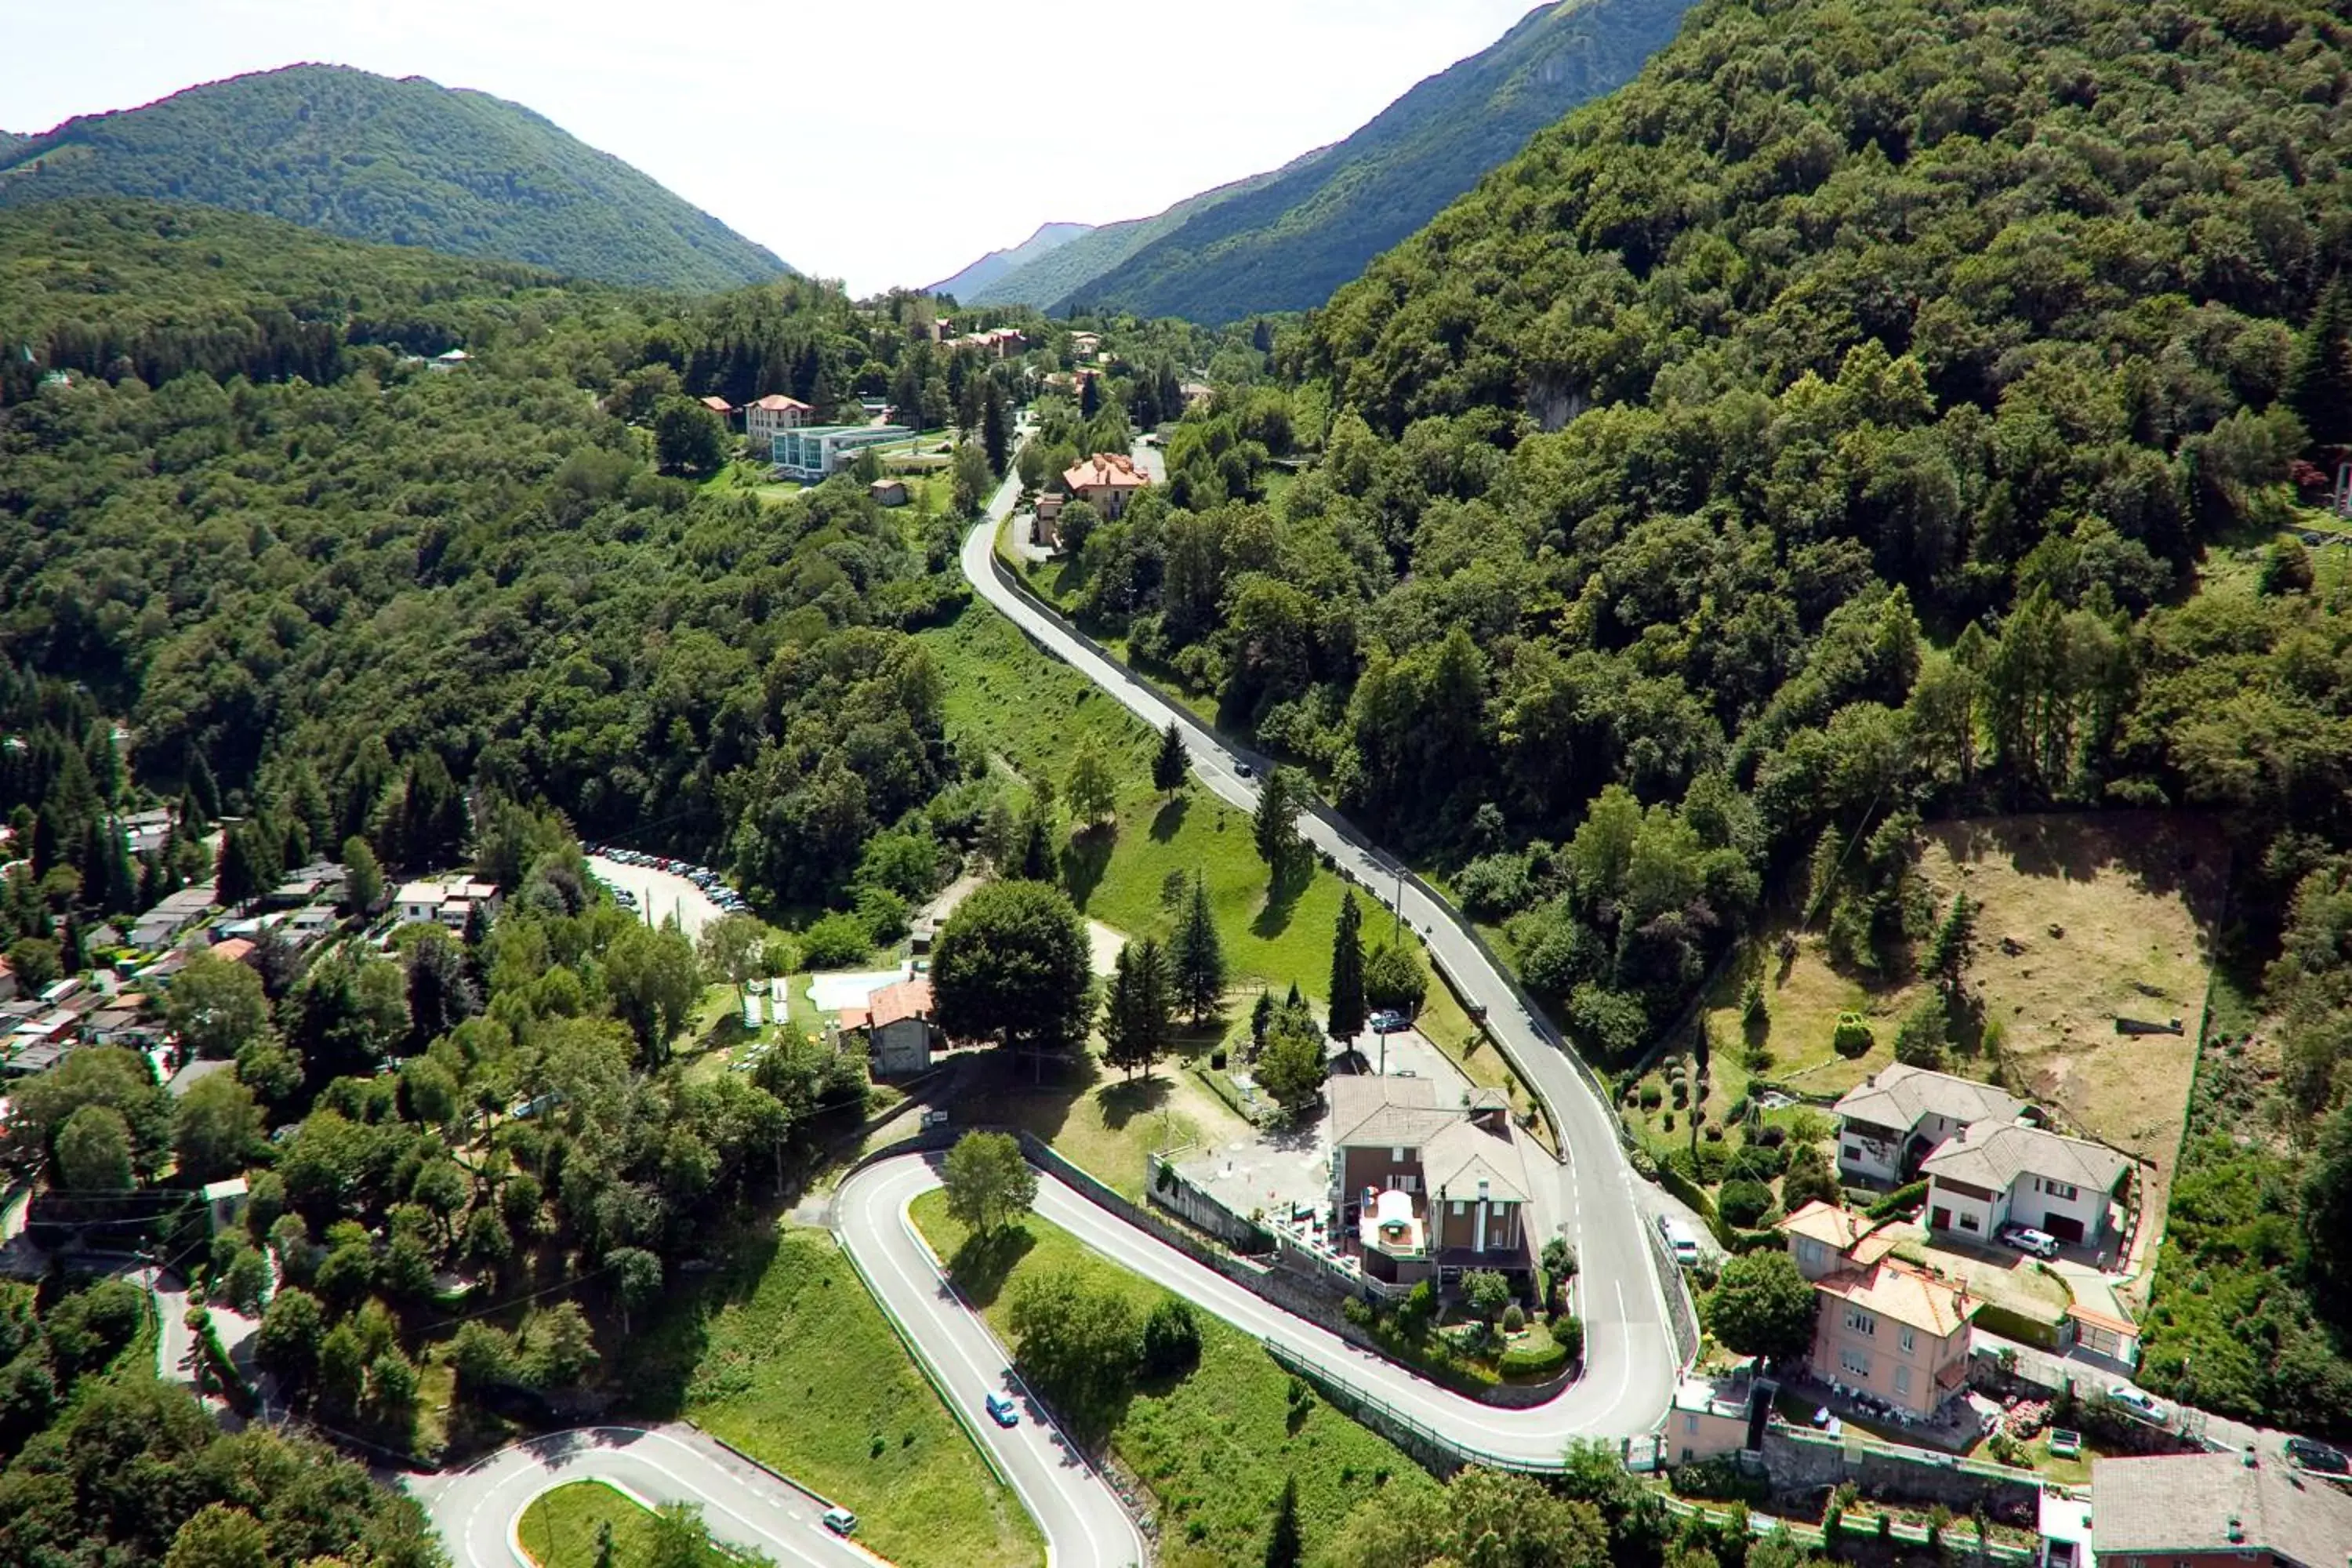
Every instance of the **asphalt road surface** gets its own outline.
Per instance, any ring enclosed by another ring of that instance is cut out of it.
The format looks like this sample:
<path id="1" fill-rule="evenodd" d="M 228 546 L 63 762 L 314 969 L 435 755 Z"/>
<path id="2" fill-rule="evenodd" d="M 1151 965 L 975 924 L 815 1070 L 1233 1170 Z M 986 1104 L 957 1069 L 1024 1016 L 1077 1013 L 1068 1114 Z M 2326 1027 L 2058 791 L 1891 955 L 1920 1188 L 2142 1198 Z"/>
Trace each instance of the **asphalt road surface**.
<path id="1" fill-rule="evenodd" d="M 1629 1433 L 1648 1430 L 1667 1407 L 1681 1366 L 1666 1316 L 1665 1292 L 1680 1283 L 1663 1279 L 1643 1228 L 1648 1222 L 1611 1114 L 1556 1037 L 1526 1009 L 1517 988 L 1486 958 L 1453 910 L 1399 876 L 1399 865 L 1341 819 L 1308 813 L 1298 819 L 1302 837 L 1423 935 L 1433 957 L 1466 998 L 1484 1006 L 1490 1033 L 1550 1110 L 1566 1154 L 1557 1170 L 1558 1201 L 1544 1206 L 1577 1251 L 1588 1336 L 1586 1376 L 1579 1389 L 1623 1389 L 1607 1399 L 1609 1427 Z M 992 536 L 1018 496 L 1010 480 L 964 541 L 961 563 L 977 593 L 1048 651 L 1064 660 L 1157 730 L 1179 722 L 1194 773 L 1213 794 L 1241 810 L 1254 812 L 1267 759 L 1228 744 L 1006 585 L 993 571 Z M 1571 1402 L 1592 1398 L 1589 1392 L 1563 1396 Z"/>
<path id="2" fill-rule="evenodd" d="M 407 1484 L 425 1508 L 457 1568 L 535 1568 L 520 1550 L 515 1532 L 521 1515 L 537 1496 L 575 1481 L 604 1481 L 649 1508 L 677 1502 L 698 1506 L 715 1539 L 729 1545 L 760 1552 L 788 1568 L 872 1568 L 880 1559 L 829 1531 L 820 1521 L 826 1503 L 750 1463 L 688 1426 L 655 1428 L 602 1427 L 557 1434 L 509 1447 L 453 1475 L 411 1478 Z"/>
<path id="3" fill-rule="evenodd" d="M 930 1161 L 912 1154 L 868 1167 L 845 1183 L 835 1197 L 835 1231 L 890 1317 L 899 1325 L 953 1408 L 985 1449 L 1045 1535 L 1052 1568 L 1139 1568 L 1147 1561 L 1144 1539 L 1112 1489 L 1076 1447 L 1063 1436 L 1011 1368 L 1009 1353 L 982 1319 L 953 1294 L 906 1211 L 915 1196 L 941 1184 Z M 1011 1396 L 1021 1412 L 1018 1426 L 1001 1428 L 985 1413 L 983 1400 L 992 1393 Z M 1061 1193 L 1076 1207 L 1093 1208 L 1041 1173 L 1041 1213 L 1046 1190 Z M 1122 1232 L 1128 1228 L 1097 1209 L 1096 1215 Z"/>

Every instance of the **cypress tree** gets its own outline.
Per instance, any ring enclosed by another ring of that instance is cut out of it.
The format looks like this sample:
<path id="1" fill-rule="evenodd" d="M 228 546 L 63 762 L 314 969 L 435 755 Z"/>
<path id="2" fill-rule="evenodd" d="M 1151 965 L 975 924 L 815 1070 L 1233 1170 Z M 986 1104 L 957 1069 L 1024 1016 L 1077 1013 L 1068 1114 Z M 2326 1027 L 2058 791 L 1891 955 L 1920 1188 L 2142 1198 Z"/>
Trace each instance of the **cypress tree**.
<path id="1" fill-rule="evenodd" d="M 1352 1039 L 1364 1029 L 1367 1015 L 1364 983 L 1364 959 L 1361 937 L 1361 910 L 1352 889 L 1344 894 L 1334 935 L 1328 997 L 1328 1030 L 1334 1039 Z"/>
<path id="2" fill-rule="evenodd" d="M 2339 272 L 2323 293 L 2297 348 L 2285 392 L 2285 400 L 2301 417 L 2313 442 L 2322 445 L 2352 443 L 2352 288 Z"/>

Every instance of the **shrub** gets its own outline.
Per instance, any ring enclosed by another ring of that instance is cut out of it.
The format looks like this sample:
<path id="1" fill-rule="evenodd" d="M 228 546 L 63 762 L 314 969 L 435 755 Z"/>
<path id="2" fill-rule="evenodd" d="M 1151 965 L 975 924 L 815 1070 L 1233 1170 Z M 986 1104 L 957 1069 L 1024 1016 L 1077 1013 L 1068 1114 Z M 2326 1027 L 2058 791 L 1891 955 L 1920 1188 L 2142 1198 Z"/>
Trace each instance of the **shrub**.
<path id="1" fill-rule="evenodd" d="M 1730 1178 L 1767 1184 L 1780 1175 L 1787 1164 L 1787 1155 L 1781 1148 L 1749 1143 L 1731 1152 L 1725 1173 Z"/>
<path id="2" fill-rule="evenodd" d="M 1894 1047 L 1895 1059 L 1902 1064 L 1930 1069 L 1939 1068 L 1945 1064 L 1948 1037 L 1948 1016 L 1940 994 L 1932 994 L 1923 998 L 1907 1012 L 1898 1026 Z"/>
<path id="3" fill-rule="evenodd" d="M 1578 1262 L 1573 1249 L 1564 1237 L 1553 1237 L 1545 1242 L 1541 1250 L 1540 1258 L 1543 1268 L 1556 1281 L 1564 1281 L 1574 1277 L 1578 1268 Z"/>
<path id="4" fill-rule="evenodd" d="M 1520 1331 L 1525 1326 L 1525 1313 L 1520 1305 L 1515 1301 L 1507 1306 L 1503 1310 L 1502 1326 L 1506 1332 L 1514 1333 Z"/>
<path id="5" fill-rule="evenodd" d="M 1840 1015 L 1832 1038 L 1832 1048 L 1841 1056 L 1852 1058 L 1866 1055 L 1874 1046 L 1874 1036 L 1868 1022 L 1859 1013 L 1846 1012 Z"/>
<path id="6" fill-rule="evenodd" d="M 1141 1341 L 1143 1370 L 1150 1376 L 1171 1376 L 1187 1373 L 1198 1363 L 1202 1348 L 1200 1328 L 1191 1305 L 1183 1300 L 1171 1296 L 1155 1306 L 1145 1322 Z"/>
<path id="7" fill-rule="evenodd" d="M 1766 1124 L 1758 1131 L 1755 1142 L 1761 1147 L 1776 1149 L 1780 1148 L 1788 1140 L 1788 1130 L 1778 1124 Z"/>
<path id="8" fill-rule="evenodd" d="M 865 961 L 875 944 L 870 931 L 856 915 L 837 912 L 825 915 L 811 924 L 802 935 L 803 961 L 813 970 L 841 968 Z"/>
<path id="9" fill-rule="evenodd" d="M 1497 1362 L 1498 1369 L 1504 1377 L 1535 1381 L 1550 1376 L 1566 1367 L 1573 1352 L 1555 1337 L 1552 1343 L 1538 1346 L 1514 1346 L 1503 1352 Z M 1581 1329 L 1575 1319 L 1567 1319 L 1565 1322 L 1573 1327 L 1580 1352 L 1581 1342 Z M 1555 1336 L 1559 1331 L 1556 1322 Z"/>
<path id="10" fill-rule="evenodd" d="M 1710 1125 L 1704 1129 L 1704 1139 L 1710 1143 L 1721 1143 L 1725 1135 L 1721 1128 Z"/>
<path id="11" fill-rule="evenodd" d="M 1664 1092 L 1661 1085 L 1653 1080 L 1644 1080 L 1639 1088 L 1639 1104 L 1644 1110 L 1654 1110 L 1664 1103 Z"/>
<path id="12" fill-rule="evenodd" d="M 1740 1228 L 1753 1227 L 1772 1209 L 1775 1201 L 1771 1189 L 1759 1181 L 1743 1179 L 1726 1182 L 1717 1198 L 1717 1211 L 1727 1223 Z"/>
<path id="13" fill-rule="evenodd" d="M 1890 1193 L 1872 1205 L 1868 1211 L 1869 1216 L 1874 1219 L 1885 1219 L 1916 1207 L 1925 1201 L 1927 1190 L 1927 1182 L 1914 1182 Z"/>

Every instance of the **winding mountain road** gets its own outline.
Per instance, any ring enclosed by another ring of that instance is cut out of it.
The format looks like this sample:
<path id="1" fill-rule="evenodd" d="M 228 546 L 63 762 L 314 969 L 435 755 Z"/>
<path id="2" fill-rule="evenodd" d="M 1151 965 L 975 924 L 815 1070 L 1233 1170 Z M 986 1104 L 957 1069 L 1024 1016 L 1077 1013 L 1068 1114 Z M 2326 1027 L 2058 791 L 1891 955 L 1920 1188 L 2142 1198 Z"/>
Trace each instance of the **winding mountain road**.
<path id="1" fill-rule="evenodd" d="M 1661 1276 L 1634 1176 L 1599 1092 L 1452 911 L 1338 815 L 1323 809 L 1300 818 L 1301 836 L 1420 932 L 1457 992 L 1486 1009 L 1487 1028 L 1550 1113 L 1565 1158 L 1535 1178 L 1557 1182 L 1557 1201 L 1542 1205 L 1577 1250 L 1586 1342 L 1583 1376 L 1549 1403 L 1503 1410 L 1453 1393 L 1283 1310 L 1041 1173 L 1036 1211 L 1103 1256 L 1174 1289 L 1203 1310 L 1315 1367 L 1323 1376 L 1433 1434 L 1461 1451 L 1512 1469 L 1557 1469 L 1571 1440 L 1638 1436 L 1656 1428 L 1681 1368 L 1665 1294 L 1680 1285 Z M 1004 1346 L 951 1289 L 908 1212 L 914 1198 L 940 1184 L 934 1157 L 906 1153 L 857 1170 L 834 1196 L 834 1229 L 841 1245 L 960 1417 L 1045 1534 L 1049 1568 L 1128 1568 L 1147 1561 L 1146 1542 L 1109 1483 L 1060 1432 L 1019 1381 Z M 750 1463 L 690 1427 L 587 1429 L 514 1446 L 454 1476 L 413 1481 L 460 1568 L 531 1568 L 513 1531 L 531 1499 L 569 1480 L 600 1479 L 648 1504 L 697 1503 L 718 1538 L 799 1568 L 851 1568 L 877 1559 L 822 1528 L 823 1501 Z M 1158 730 L 1179 723 L 1194 772 L 1208 790 L 1236 808 L 1253 812 L 1267 760 L 1231 745 L 1140 681 L 998 574 L 993 536 L 1018 496 L 1009 479 L 963 543 L 961 564 L 977 593 L 1036 642 Z M 1023 1418 L 1005 1429 L 981 1414 L 989 1393 L 1012 1395 Z"/>
<path id="2" fill-rule="evenodd" d="M 1487 956 L 1457 915 L 1338 814 L 1320 809 L 1299 818 L 1301 835 L 1382 906 L 1392 909 L 1423 935 L 1433 957 L 1465 999 L 1484 1007 L 1487 1029 L 1549 1110 L 1562 1144 L 1557 1202 L 1537 1205 L 1555 1217 L 1579 1258 L 1588 1336 L 1587 1373 L 1582 1383 L 1544 1409 L 1558 1409 L 1562 1436 L 1590 1416 L 1594 1386 L 1627 1391 L 1605 1401 L 1612 1436 L 1648 1431 L 1666 1408 L 1680 1368 L 1665 1293 L 1682 1286 L 1663 1277 L 1644 1227 L 1649 1224 L 1612 1113 L 1593 1082 L 1534 1013 L 1521 991 Z M 996 530 L 1017 499 L 1017 482 L 1008 479 L 961 547 L 961 568 L 978 594 L 1045 650 L 1062 659 L 1156 730 L 1178 723 L 1195 774 L 1212 793 L 1240 810 L 1254 812 L 1269 760 L 1230 744 L 1015 589 L 1000 572 L 993 547 Z"/>
<path id="3" fill-rule="evenodd" d="M 539 1496 L 572 1482 L 601 1481 L 649 1509 L 677 1502 L 699 1507 L 714 1539 L 730 1546 L 761 1552 L 786 1568 L 872 1568 L 882 1560 L 826 1531 L 820 1520 L 827 1503 L 744 1459 L 691 1426 L 667 1426 L 654 1429 L 608 1426 L 558 1433 L 503 1448 L 463 1470 L 438 1477 L 411 1477 L 407 1485 L 426 1509 L 457 1568 L 535 1568 L 516 1535 L 521 1516 Z"/>

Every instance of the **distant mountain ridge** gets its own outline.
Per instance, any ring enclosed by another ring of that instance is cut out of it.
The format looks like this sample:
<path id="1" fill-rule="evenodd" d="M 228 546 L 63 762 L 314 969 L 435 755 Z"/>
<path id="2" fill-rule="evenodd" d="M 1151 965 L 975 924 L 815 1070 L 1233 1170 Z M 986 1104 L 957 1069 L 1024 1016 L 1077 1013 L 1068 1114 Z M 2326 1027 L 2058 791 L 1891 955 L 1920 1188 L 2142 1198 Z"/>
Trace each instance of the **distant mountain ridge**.
<path id="1" fill-rule="evenodd" d="M 589 147 L 529 109 L 478 91 L 446 89 L 421 78 L 394 79 L 344 67 L 302 64 L 194 87 L 143 107 L 76 118 L 37 136 L 0 138 L 0 207 L 74 196 L 122 195 L 180 201 L 274 216 L 345 237 L 530 263 L 584 278 L 698 291 L 733 289 L 790 272 L 785 263 L 617 158 Z"/>
<path id="2" fill-rule="evenodd" d="M 924 293 L 950 295 L 960 301 L 971 300 L 985 285 L 1093 232 L 1096 226 L 1087 223 L 1045 223 L 1018 246 L 989 252 L 946 279 L 926 286 Z"/>
<path id="3" fill-rule="evenodd" d="M 1567 0 L 1531 10 L 1493 46 L 1422 81 L 1348 139 L 1267 174 L 1202 195 L 1144 222 L 1151 233 L 1113 237 L 1114 224 L 1045 259 L 990 285 L 980 300 L 1020 300 L 1060 315 L 1075 308 L 1125 310 L 1142 316 L 1176 315 L 1215 325 L 1255 313 L 1318 307 L 1377 256 L 1401 242 L 1570 110 L 1622 85 L 1674 37 L 1693 0 Z"/>
<path id="4" fill-rule="evenodd" d="M 1026 304 L 1044 310 L 1121 264 L 1147 246 L 1217 205 L 1261 187 L 1328 153 L 1328 147 L 1312 151 L 1280 169 L 1245 178 L 1192 196 L 1154 216 L 1098 226 L 1092 232 L 993 280 L 963 302 L 982 304 Z"/>

